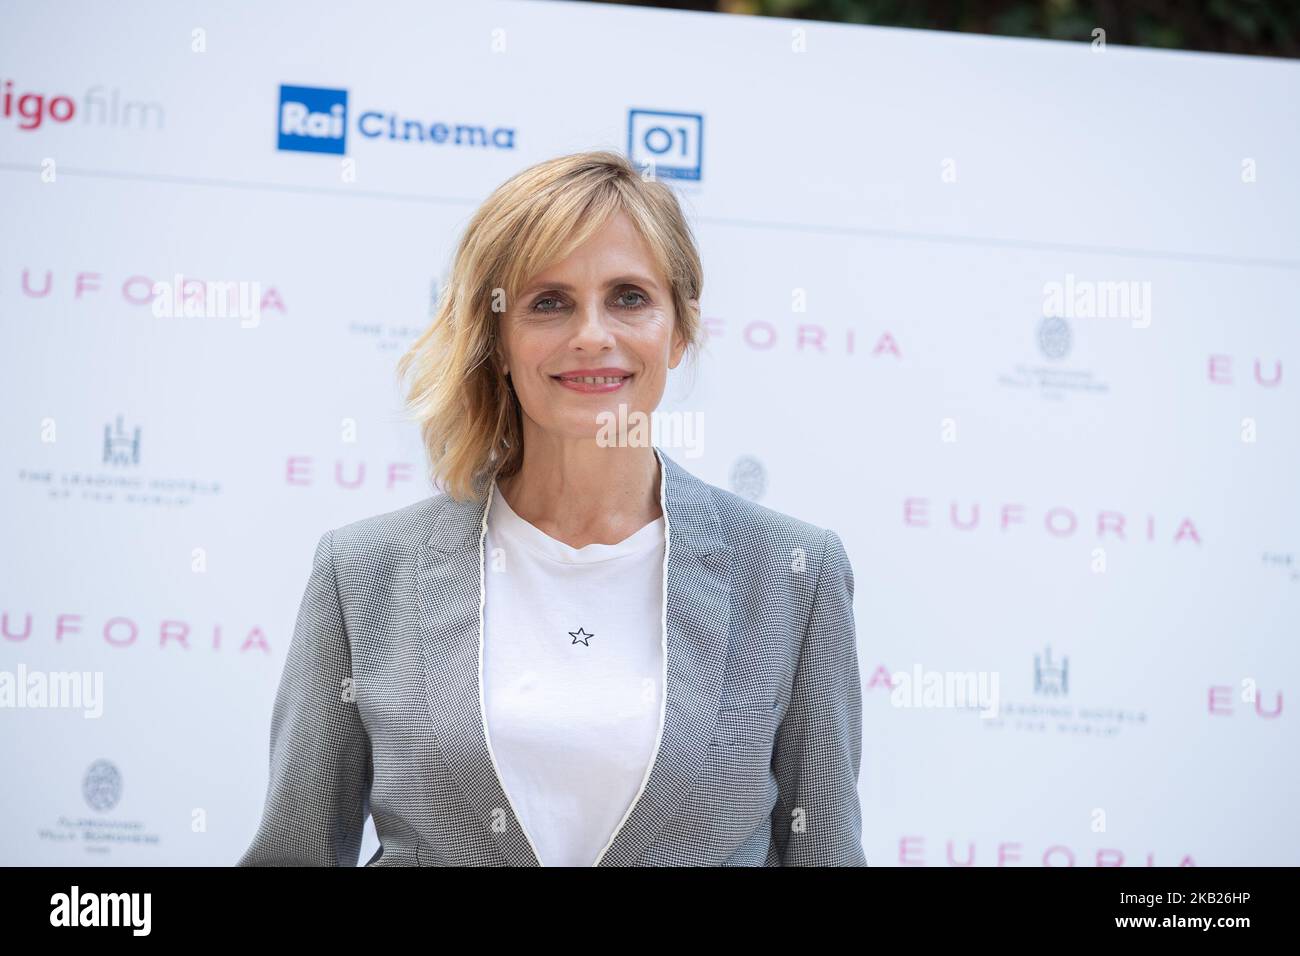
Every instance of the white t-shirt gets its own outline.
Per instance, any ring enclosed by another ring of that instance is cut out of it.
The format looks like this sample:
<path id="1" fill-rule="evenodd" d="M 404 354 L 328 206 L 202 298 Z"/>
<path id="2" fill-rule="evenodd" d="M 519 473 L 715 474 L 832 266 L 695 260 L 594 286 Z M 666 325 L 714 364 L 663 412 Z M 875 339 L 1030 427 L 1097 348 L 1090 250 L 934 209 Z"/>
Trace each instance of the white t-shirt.
<path id="1" fill-rule="evenodd" d="M 657 747 L 661 722 L 663 667 L 663 585 L 666 527 L 662 516 L 615 545 L 592 544 L 578 550 L 553 538 L 517 515 L 494 486 L 488 514 L 484 559 L 483 704 L 489 746 L 508 797 L 543 866 L 593 866 L 639 793 Z"/>

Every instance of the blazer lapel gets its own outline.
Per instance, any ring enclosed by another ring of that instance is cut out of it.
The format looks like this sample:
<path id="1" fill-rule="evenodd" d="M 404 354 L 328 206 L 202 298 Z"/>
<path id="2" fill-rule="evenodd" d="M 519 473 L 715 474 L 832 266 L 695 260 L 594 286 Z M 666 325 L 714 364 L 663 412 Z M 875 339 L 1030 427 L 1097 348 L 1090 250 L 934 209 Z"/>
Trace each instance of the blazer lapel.
<path id="1" fill-rule="evenodd" d="M 436 530 L 417 560 L 416 581 L 425 685 L 430 704 L 434 741 L 441 757 L 509 866 L 536 866 L 540 864 L 513 811 L 492 762 L 487 740 L 480 694 L 481 532 L 487 503 L 459 502 L 448 497 L 434 518 Z"/>
<path id="2" fill-rule="evenodd" d="M 700 773 L 716 724 L 727 655 L 730 614 L 732 548 L 721 539 L 717 514 L 708 486 L 657 449 L 664 475 L 664 509 L 667 519 L 669 541 L 666 564 L 664 641 L 666 664 L 665 711 L 659 746 L 643 788 L 594 865 L 601 866 L 634 866 L 687 796 Z"/>
<path id="3" fill-rule="evenodd" d="M 688 794 L 700 772 L 716 723 L 727 652 L 733 549 L 722 540 L 710 489 L 656 447 L 662 470 L 662 504 L 668 528 L 663 639 L 666 662 L 664 721 L 658 747 L 641 790 L 595 863 L 601 866 L 635 865 Z M 434 737 L 439 753 L 509 866 L 541 865 L 496 774 L 488 744 L 481 695 L 481 616 L 484 597 L 482 544 L 487 502 L 458 502 L 446 496 L 434 518 L 435 532 L 417 559 L 416 578 L 425 684 L 431 707 Z"/>

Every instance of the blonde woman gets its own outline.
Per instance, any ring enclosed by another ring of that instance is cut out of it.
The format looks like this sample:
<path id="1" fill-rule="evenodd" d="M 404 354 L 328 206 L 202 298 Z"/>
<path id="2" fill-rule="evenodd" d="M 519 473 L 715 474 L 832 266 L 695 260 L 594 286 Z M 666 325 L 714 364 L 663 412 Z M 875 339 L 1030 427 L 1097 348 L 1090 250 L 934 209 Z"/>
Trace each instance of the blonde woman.
<path id="1" fill-rule="evenodd" d="M 554 158 L 515 175 L 488 198 L 467 226 L 434 321 L 399 363 L 442 494 L 326 533 L 320 540 L 272 714 L 269 782 L 262 822 L 240 865 L 356 865 L 366 816 L 373 816 L 381 847 L 366 865 L 865 865 L 857 787 L 861 742 L 861 695 L 852 604 L 853 572 L 838 535 L 704 483 L 650 443 L 604 439 L 602 415 L 649 416 L 660 402 L 669 372 L 699 348 L 702 268 L 694 240 L 672 191 L 609 151 Z"/>

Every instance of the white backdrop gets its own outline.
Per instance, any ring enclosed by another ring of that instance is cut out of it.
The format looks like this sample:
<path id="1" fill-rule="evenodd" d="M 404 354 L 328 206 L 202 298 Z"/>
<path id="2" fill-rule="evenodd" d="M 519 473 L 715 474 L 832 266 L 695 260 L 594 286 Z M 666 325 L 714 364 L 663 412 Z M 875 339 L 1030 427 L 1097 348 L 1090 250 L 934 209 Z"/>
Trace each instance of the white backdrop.
<path id="1" fill-rule="evenodd" d="M 252 838 L 264 800 L 270 708 L 315 544 L 322 531 L 429 495 L 417 434 L 403 419 L 393 362 L 422 326 L 460 231 L 482 198 L 517 169 L 589 147 L 628 151 L 674 183 L 701 239 L 710 342 L 697 374 L 676 372 L 663 408 L 703 415 L 703 455 L 665 448 L 700 477 L 840 533 L 853 564 L 864 691 L 863 838 L 871 865 L 1300 864 L 1298 733 L 1286 699 L 1296 689 L 1300 614 L 1300 324 L 1299 67 L 1291 62 L 562 3 L 409 3 L 378 4 L 20 3 L 0 12 L 0 515 L 0 674 L 102 673 L 102 715 L 8 703 L 0 712 L 0 863 L 232 864 Z M 150 289 L 177 276 L 259 283 L 260 319 L 154 314 Z M 889 685 L 914 670 L 995 674 L 1000 696 L 996 720 L 964 707 L 896 707 Z M 344 137 L 279 138 L 280 101 L 340 102 L 346 90 Z M 437 143 L 369 136 L 391 117 L 420 122 Z M 1087 309 L 1102 282 L 1134 292 L 1126 308 Z M 1047 317 L 1053 282 L 1072 290 L 1065 315 Z M 486 130 L 488 143 L 454 143 L 456 123 Z"/>

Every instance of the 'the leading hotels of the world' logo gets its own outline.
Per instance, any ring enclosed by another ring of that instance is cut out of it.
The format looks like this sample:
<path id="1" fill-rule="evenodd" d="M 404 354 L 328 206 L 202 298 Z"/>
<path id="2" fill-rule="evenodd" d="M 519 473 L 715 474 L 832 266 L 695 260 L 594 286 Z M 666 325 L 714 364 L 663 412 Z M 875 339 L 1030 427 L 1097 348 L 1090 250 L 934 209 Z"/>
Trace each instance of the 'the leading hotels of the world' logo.
<path id="1" fill-rule="evenodd" d="M 277 149 L 343 155 L 347 150 L 348 125 L 354 126 L 356 135 L 364 139 L 383 139 L 396 142 L 514 150 L 515 128 L 506 126 L 489 126 L 481 123 L 432 121 L 411 118 L 395 111 L 366 109 L 357 111 L 355 125 L 349 107 L 347 90 L 286 85 L 281 85 L 277 121 Z"/>
<path id="2" fill-rule="evenodd" d="M 346 148 L 347 114 L 348 92 L 344 90 L 280 85 L 277 149 L 325 153 L 343 155 Z"/>

